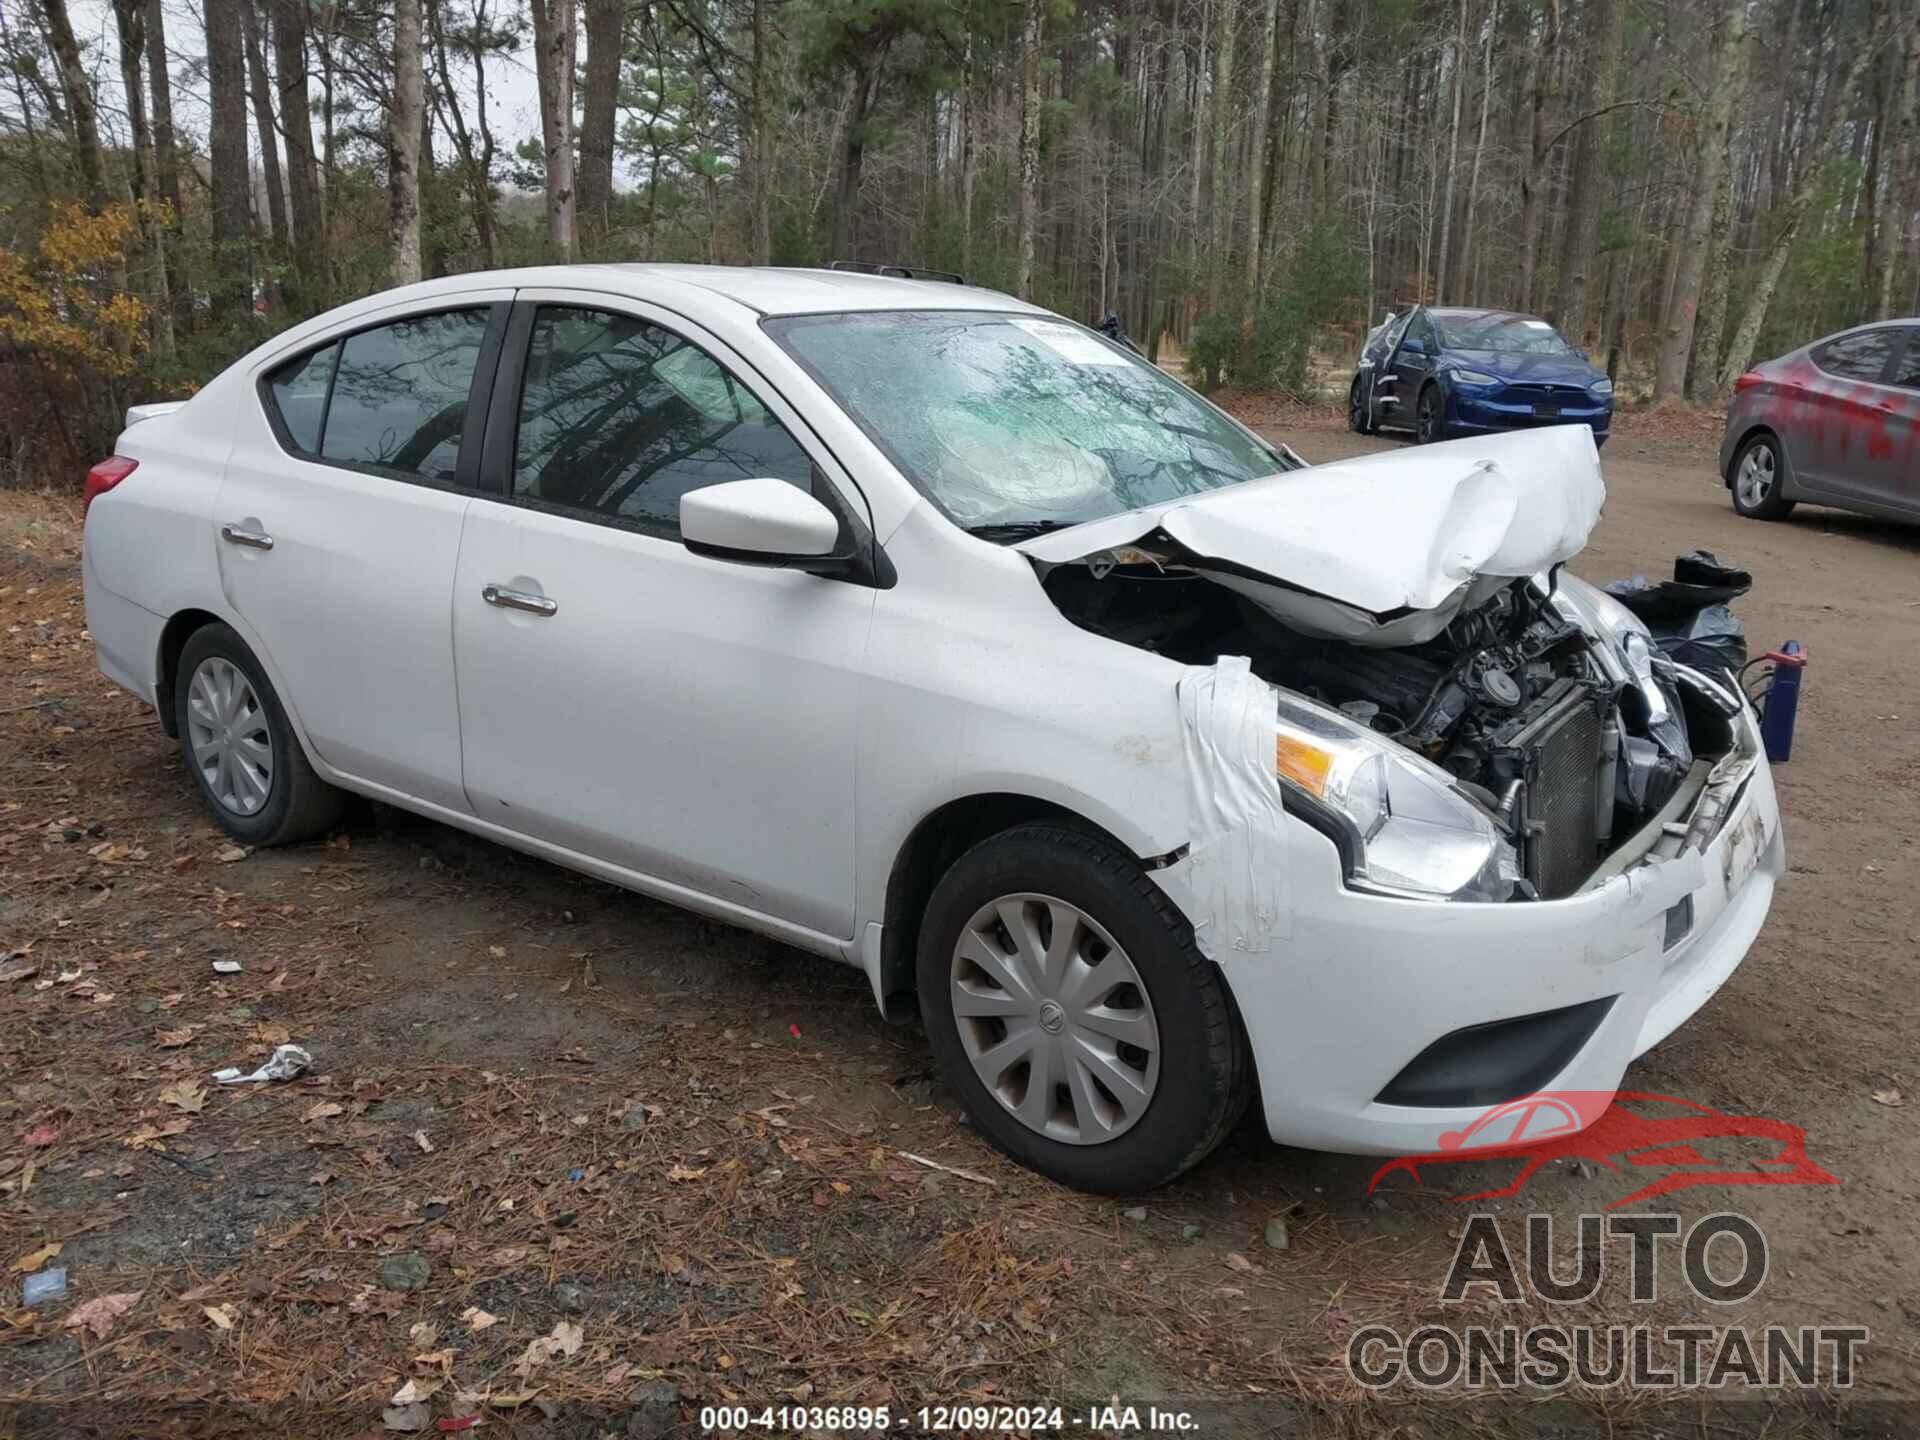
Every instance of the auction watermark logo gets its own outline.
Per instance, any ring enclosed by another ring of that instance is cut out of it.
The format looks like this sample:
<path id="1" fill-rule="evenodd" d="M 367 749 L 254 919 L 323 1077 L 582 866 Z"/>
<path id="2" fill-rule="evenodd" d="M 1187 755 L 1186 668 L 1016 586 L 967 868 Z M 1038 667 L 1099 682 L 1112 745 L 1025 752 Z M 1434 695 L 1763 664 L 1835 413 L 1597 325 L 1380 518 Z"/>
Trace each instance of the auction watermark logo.
<path id="1" fill-rule="evenodd" d="M 1471 1201 L 1516 1195 L 1552 1159 L 1575 1160 L 1637 1179 L 1635 1170 L 1662 1172 L 1606 1205 L 1607 1214 L 1580 1214 L 1572 1264 L 1555 1261 L 1553 1216 L 1529 1215 L 1516 1252 L 1495 1215 L 1475 1212 L 1463 1229 L 1439 1297 L 1444 1305 L 1462 1304 L 1478 1286 L 1510 1305 L 1536 1300 L 1556 1308 L 1582 1305 L 1599 1295 L 1607 1270 L 1607 1241 L 1629 1242 L 1628 1298 L 1637 1306 L 1659 1300 L 1660 1258 L 1677 1252 L 1687 1292 L 1713 1306 L 1734 1306 L 1757 1295 L 1770 1267 L 1767 1241 L 1759 1226 L 1743 1214 L 1715 1213 L 1688 1224 L 1675 1214 L 1619 1214 L 1620 1207 L 1680 1190 L 1704 1186 L 1837 1185 L 1838 1179 L 1807 1157 L 1804 1130 L 1777 1120 L 1731 1115 L 1671 1097 L 1625 1092 L 1547 1092 L 1495 1107 L 1462 1130 L 1441 1135 L 1436 1153 L 1396 1158 L 1375 1173 L 1369 1192 L 1395 1172 L 1422 1181 L 1421 1167 L 1456 1162 L 1520 1161 L 1507 1184 L 1458 1198 Z M 1849 1387 L 1870 1332 L 1864 1325 L 1744 1326 L 1559 1323 L 1421 1325 L 1406 1332 L 1386 1325 L 1362 1325 L 1349 1336 L 1345 1363 L 1354 1380 L 1375 1391 L 1406 1383 L 1419 1388 L 1605 1388 L 1688 1389 Z"/>
<path id="2" fill-rule="evenodd" d="M 1544 1091 L 1493 1107 L 1461 1130 L 1440 1134 L 1436 1152 L 1393 1159 L 1378 1169 L 1369 1184 L 1369 1194 L 1392 1174 L 1403 1173 L 1422 1184 L 1422 1167 L 1466 1162 L 1521 1161 L 1519 1169 L 1507 1184 L 1456 1198 L 1468 1201 L 1516 1196 L 1540 1169 L 1555 1160 L 1580 1161 L 1615 1172 L 1662 1171 L 1637 1188 L 1607 1203 L 1613 1210 L 1678 1191 L 1705 1186 L 1798 1186 L 1839 1184 L 1839 1179 L 1808 1158 L 1804 1129 L 1772 1118 L 1732 1115 L 1680 1098 L 1640 1092 Z"/>
<path id="3" fill-rule="evenodd" d="M 1859 1349 L 1871 1340 L 1868 1327 L 1847 1325 L 1741 1327 L 1560 1324 L 1423 1326 L 1406 1333 L 1385 1325 L 1362 1325 L 1350 1335 L 1345 1358 L 1349 1372 L 1362 1386 L 1379 1391 L 1405 1382 L 1420 1388 L 1616 1387 L 1668 1389 L 1747 1387 L 1844 1388 L 1853 1385 Z M 1658 1300 L 1659 1245 L 1681 1239 L 1682 1272 L 1693 1296 L 1715 1305 L 1734 1305 L 1756 1294 L 1765 1281 L 1769 1259 L 1763 1233 L 1749 1218 L 1727 1212 L 1704 1217 L 1689 1227 L 1672 1214 L 1581 1215 L 1576 1259 L 1570 1275 L 1555 1272 L 1552 1216 L 1528 1216 L 1522 1264 L 1516 1263 L 1496 1216 L 1477 1212 L 1464 1229 L 1443 1286 L 1441 1300 L 1458 1304 L 1475 1283 L 1490 1284 L 1501 1300 L 1518 1304 L 1531 1295 L 1553 1304 L 1570 1305 L 1592 1299 L 1604 1279 L 1606 1238 L 1631 1241 L 1630 1296 L 1639 1305 Z"/>

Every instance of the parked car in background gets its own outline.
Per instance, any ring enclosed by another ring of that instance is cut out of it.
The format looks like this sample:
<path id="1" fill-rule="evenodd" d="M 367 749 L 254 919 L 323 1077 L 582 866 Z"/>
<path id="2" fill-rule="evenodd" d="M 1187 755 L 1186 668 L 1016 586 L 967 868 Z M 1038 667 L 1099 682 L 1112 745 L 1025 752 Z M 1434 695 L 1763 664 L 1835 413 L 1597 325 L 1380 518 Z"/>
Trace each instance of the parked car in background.
<path id="1" fill-rule="evenodd" d="M 1735 510 L 1747 517 L 1769 520 L 1783 519 L 1802 500 L 1889 518 L 1920 519 L 1920 317 L 1869 324 L 1844 331 L 1754 367 L 1736 380 L 1719 459 Z"/>
<path id="2" fill-rule="evenodd" d="M 213 816 L 247 845 L 322 835 L 355 791 L 863 969 L 883 1014 L 920 1016 L 943 1076 L 993 1143 L 1048 1176 L 1096 1191 L 1142 1190 L 1199 1162 L 1256 1099 L 1275 1139 L 1316 1148 L 1422 1154 L 1488 1107 L 1542 1089 L 1600 1092 L 1707 1000 L 1747 953 L 1785 865 L 1776 797 L 1752 712 L 1728 686 L 1657 654 L 1633 614 L 1562 570 L 1595 524 L 1605 492 L 1590 435 L 1574 426 L 1309 468 L 1120 345 L 1016 299 L 958 284 L 822 271 L 596 264 L 453 276 L 354 301 L 267 341 L 182 404 L 142 407 L 87 483 L 83 566 L 88 624 L 103 672 L 156 707 Z"/>
<path id="3" fill-rule="evenodd" d="M 1349 424 L 1356 433 L 1369 434 L 1382 429 L 1410 430 L 1423 443 L 1469 434 L 1566 424 L 1590 426 L 1597 445 L 1606 442 L 1612 417 L 1613 387 L 1610 379 L 1543 319 L 1505 311 L 1414 305 L 1396 314 L 1370 332 L 1350 387 Z"/>

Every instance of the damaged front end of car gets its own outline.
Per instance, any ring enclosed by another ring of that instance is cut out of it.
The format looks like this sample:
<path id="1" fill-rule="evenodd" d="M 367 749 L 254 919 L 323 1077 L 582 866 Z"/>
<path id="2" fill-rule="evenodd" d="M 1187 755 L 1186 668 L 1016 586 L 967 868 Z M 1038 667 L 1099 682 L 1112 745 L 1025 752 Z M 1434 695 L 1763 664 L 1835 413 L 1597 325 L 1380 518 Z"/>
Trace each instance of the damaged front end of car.
<path id="1" fill-rule="evenodd" d="M 1571 428 L 1471 441 L 1310 469 L 1092 523 L 1023 544 L 1054 604 L 1075 626 L 1194 667 L 1240 655 L 1275 692 L 1274 768 L 1286 807 L 1334 841 L 1350 887 L 1416 899 L 1493 902 L 1564 898 L 1605 880 L 1697 824 L 1713 778 L 1739 768 L 1741 699 L 1731 687 L 1671 663 L 1654 649 L 1641 622 L 1607 594 L 1564 572 L 1565 561 L 1583 546 L 1605 496 L 1589 431 Z"/>

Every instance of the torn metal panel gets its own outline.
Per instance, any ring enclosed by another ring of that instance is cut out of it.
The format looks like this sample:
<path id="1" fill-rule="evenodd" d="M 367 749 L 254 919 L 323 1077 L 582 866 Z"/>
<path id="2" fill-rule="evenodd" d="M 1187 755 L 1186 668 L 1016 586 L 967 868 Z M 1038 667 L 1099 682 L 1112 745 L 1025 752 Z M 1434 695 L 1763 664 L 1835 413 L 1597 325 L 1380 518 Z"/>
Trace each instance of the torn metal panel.
<path id="1" fill-rule="evenodd" d="M 1290 934 L 1290 892 L 1286 844 L 1286 818 L 1274 769 L 1276 702 L 1273 688 L 1253 675 L 1246 657 L 1222 656 L 1214 666 L 1187 668 L 1177 683 L 1192 839 L 1185 857 L 1155 874 L 1162 885 L 1181 895 L 1202 953 L 1217 960 L 1229 953 L 1264 953 Z"/>
<path id="2" fill-rule="evenodd" d="M 1316 467 L 1137 510 L 1026 540 L 1017 547 L 1044 568 L 1163 536 L 1185 553 L 1179 559 L 1251 599 L 1303 633 L 1377 646 L 1419 643 L 1436 635 L 1452 617 L 1507 579 L 1540 573 L 1578 553 L 1597 520 L 1606 494 L 1590 429 L 1564 426 L 1463 440 Z"/>

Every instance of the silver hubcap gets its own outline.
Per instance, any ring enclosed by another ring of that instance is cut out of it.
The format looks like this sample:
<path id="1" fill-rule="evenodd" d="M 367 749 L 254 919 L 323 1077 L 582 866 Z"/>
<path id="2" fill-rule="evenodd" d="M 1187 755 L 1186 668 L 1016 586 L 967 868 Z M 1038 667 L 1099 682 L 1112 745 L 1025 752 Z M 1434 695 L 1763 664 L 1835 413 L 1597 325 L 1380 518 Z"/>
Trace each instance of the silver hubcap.
<path id="1" fill-rule="evenodd" d="M 1742 505 L 1750 509 L 1758 507 L 1772 493 L 1775 481 L 1775 458 L 1770 445 L 1756 445 L 1749 449 L 1741 461 L 1736 478 L 1737 492 Z"/>
<path id="2" fill-rule="evenodd" d="M 237 815 L 251 816 L 264 806 L 271 791 L 274 759 L 266 712 L 245 673 L 227 659 L 209 656 L 196 669 L 189 684 L 188 703 L 189 740 L 194 760 L 208 789 L 221 807 Z"/>
<path id="3" fill-rule="evenodd" d="M 1145 986 L 1128 956 L 1093 919 L 1068 902 L 1036 894 L 1013 894 L 982 906 L 964 928 L 953 955 L 950 992 L 959 1037 L 979 1079 L 1003 1106 L 1031 1130 L 1068 1144 L 1096 1144 L 1122 1135 L 1144 1116 L 1156 1088 L 1160 1064 L 1159 1031 Z"/>

